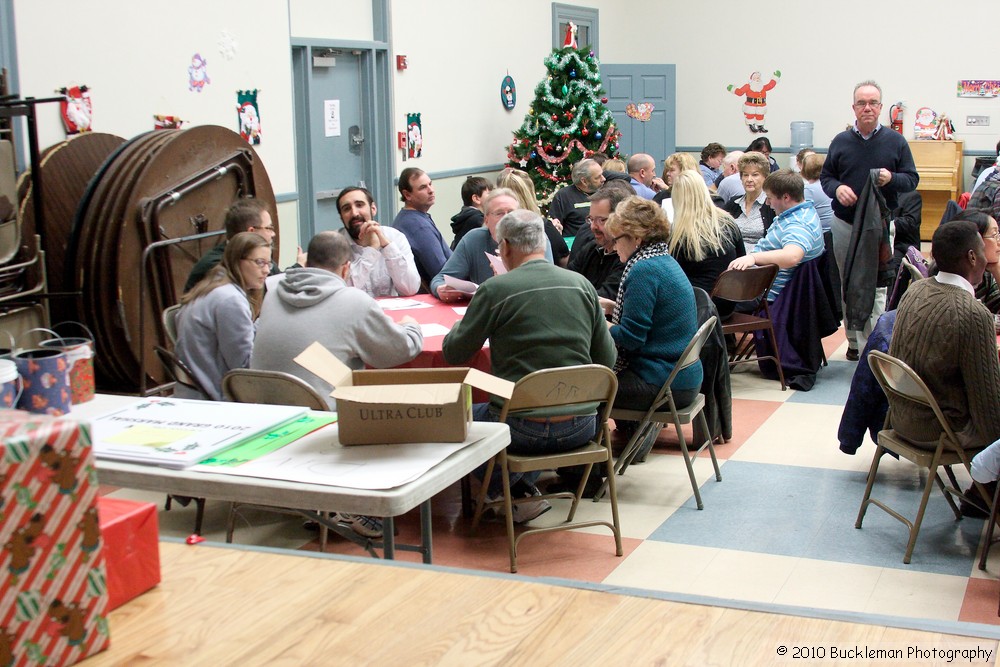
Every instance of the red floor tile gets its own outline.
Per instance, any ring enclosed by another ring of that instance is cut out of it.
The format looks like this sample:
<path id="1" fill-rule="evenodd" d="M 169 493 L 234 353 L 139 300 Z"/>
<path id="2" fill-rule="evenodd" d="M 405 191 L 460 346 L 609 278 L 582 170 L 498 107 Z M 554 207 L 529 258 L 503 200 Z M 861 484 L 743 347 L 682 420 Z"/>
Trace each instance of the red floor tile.
<path id="1" fill-rule="evenodd" d="M 823 339 L 823 345 L 824 351 L 828 359 L 841 347 L 846 340 L 846 336 L 844 328 L 840 327 L 837 332 Z"/>
<path id="2" fill-rule="evenodd" d="M 1000 625 L 1000 616 L 998 616 L 998 603 L 1000 603 L 1000 582 L 994 579 L 987 579 L 969 578 L 964 601 L 957 620 L 964 622 L 980 623 L 994 625 Z"/>
<path id="3" fill-rule="evenodd" d="M 717 458 L 728 459 L 759 428 L 783 404 L 778 402 L 743 399 L 733 399 L 733 438 L 729 443 L 715 445 Z M 677 437 L 675 428 L 672 424 L 666 426 L 661 432 L 652 451 L 658 453 L 680 455 L 679 441 Z M 682 427 L 686 441 L 690 448 L 692 441 L 692 429 L 689 424 Z M 702 452 L 701 456 L 710 457 L 708 450 Z"/>

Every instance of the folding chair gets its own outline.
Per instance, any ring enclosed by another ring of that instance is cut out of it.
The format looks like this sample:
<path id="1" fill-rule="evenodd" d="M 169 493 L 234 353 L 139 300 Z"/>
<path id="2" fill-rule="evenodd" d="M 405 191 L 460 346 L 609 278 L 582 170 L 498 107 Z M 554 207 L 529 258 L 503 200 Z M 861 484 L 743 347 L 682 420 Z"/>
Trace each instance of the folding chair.
<path id="1" fill-rule="evenodd" d="M 699 361 L 701 350 L 716 324 L 717 318 L 713 315 L 701 325 L 679 358 L 673 370 L 650 407 L 646 411 L 618 408 L 611 409 L 611 418 L 618 420 L 636 421 L 640 424 L 616 461 L 615 472 L 621 476 L 637 455 L 646 441 L 655 437 L 665 423 L 673 423 L 676 431 L 698 509 L 704 508 L 690 453 L 682 428 L 684 424 L 694 424 L 694 419 L 699 420 L 692 432 L 696 435 L 700 432 L 706 438 L 695 450 L 695 457 L 707 447 L 711 457 L 717 482 L 722 479 L 710 431 L 704 414 L 705 396 L 701 392 L 689 406 L 676 407 L 670 386 L 679 372 Z M 594 496 L 595 502 L 602 496 L 606 485 L 612 482 L 613 478 L 609 477 Z"/>
<path id="2" fill-rule="evenodd" d="M 753 314 L 734 312 L 730 318 L 722 323 L 723 334 L 741 334 L 729 359 L 730 368 L 738 364 L 760 361 L 766 359 L 773 360 L 776 366 L 782 390 L 787 390 L 779 351 L 767 300 L 768 293 L 779 269 L 777 265 L 754 266 L 742 271 L 727 270 L 720 274 L 710 296 L 731 301 L 750 301 L 757 300 L 759 304 Z M 759 358 L 755 355 L 753 337 L 754 331 L 766 331 L 770 339 L 775 354 Z"/>
<path id="3" fill-rule="evenodd" d="M 180 303 L 169 307 L 162 311 L 161 317 L 163 326 L 171 345 L 176 346 L 177 338 L 177 315 L 181 307 Z"/>
<path id="4" fill-rule="evenodd" d="M 325 399 L 310 385 L 298 377 L 282 372 L 251 369 L 233 369 L 225 375 L 222 382 L 223 399 L 233 402 L 301 406 L 317 411 L 328 411 L 329 407 Z M 280 508 L 235 502 L 231 503 L 227 523 L 226 541 L 231 544 L 235 528 L 235 520 L 238 510 L 244 507 L 260 509 L 276 513 L 299 515 L 297 511 Z M 325 552 L 329 529 L 320 522 L 320 551 Z"/>
<path id="5" fill-rule="evenodd" d="M 879 432 L 877 446 L 869 473 L 865 492 L 854 527 L 860 529 L 869 504 L 876 505 L 908 527 L 909 537 L 903 560 L 904 564 L 909 564 L 934 482 L 941 490 L 958 521 L 962 516 L 951 495 L 976 503 L 961 492 L 951 466 L 961 462 L 969 472 L 972 458 L 980 449 L 963 449 L 932 393 L 918 375 L 904 362 L 881 351 L 871 350 L 868 358 L 871 369 L 890 403 L 884 429 Z M 916 517 L 912 522 L 883 502 L 870 497 L 881 458 L 885 451 L 890 451 L 929 471 Z M 935 450 L 923 449 L 907 441 L 892 428 L 892 402 L 906 400 L 928 407 L 933 411 L 943 430 Z M 940 467 L 944 468 L 952 487 L 946 487 L 937 472 Z M 987 497 L 982 485 L 975 482 L 983 498 Z"/>
<path id="6" fill-rule="evenodd" d="M 190 371 L 184 362 L 179 359 L 174 352 L 156 344 L 154 351 L 167 373 L 168 378 L 177 384 L 184 385 L 205 395 L 204 389 Z M 193 500 L 196 505 L 196 514 L 194 530 L 194 534 L 201 534 L 205 508 L 206 499 L 202 497 L 193 497 L 168 494 L 166 498 L 164 509 L 168 512 L 172 506 L 172 502 L 176 500 L 185 506 Z"/>
<path id="7" fill-rule="evenodd" d="M 580 410 L 569 414 L 585 415 L 594 413 L 594 403 L 600 403 L 595 439 L 582 447 L 562 453 L 533 455 L 515 454 L 502 451 L 490 460 L 478 497 L 472 526 L 476 530 L 484 508 L 502 506 L 505 513 L 512 574 L 517 571 L 517 545 L 528 535 L 600 525 L 610 528 L 614 534 L 617 556 L 623 555 L 617 500 L 613 477 L 611 443 L 608 416 L 617 391 L 617 376 L 607 367 L 594 364 L 534 371 L 517 382 L 500 415 L 500 422 L 506 422 L 508 418 L 528 412 L 534 417 L 560 407 L 559 415 L 564 417 L 566 408 Z M 565 492 L 545 494 L 523 499 L 511 499 L 509 472 L 523 473 L 585 464 L 583 476 L 575 493 Z M 534 501 L 552 498 L 572 498 L 572 503 L 565 523 L 556 526 L 528 529 L 515 537 L 512 508 L 514 504 L 528 500 Z M 610 484 L 611 522 L 597 520 L 572 522 L 594 463 L 604 463 Z M 500 466 L 503 485 L 503 501 L 487 502 L 486 497 L 490 479 L 497 461 Z"/>

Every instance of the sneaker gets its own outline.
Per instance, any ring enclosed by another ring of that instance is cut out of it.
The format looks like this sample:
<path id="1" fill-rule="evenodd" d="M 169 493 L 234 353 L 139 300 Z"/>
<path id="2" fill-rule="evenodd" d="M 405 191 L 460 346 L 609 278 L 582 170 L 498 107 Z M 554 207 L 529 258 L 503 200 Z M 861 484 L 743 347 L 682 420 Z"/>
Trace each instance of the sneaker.
<path id="1" fill-rule="evenodd" d="M 860 357 L 859 349 L 849 347 L 845 354 L 847 361 L 859 361 Z"/>
<path id="2" fill-rule="evenodd" d="M 348 526 L 358 535 L 369 539 L 376 538 L 381 538 L 383 535 L 383 527 L 382 520 L 378 518 L 365 515 L 356 515 L 344 513 L 336 513 L 333 518 L 337 522 Z"/>
<path id="3" fill-rule="evenodd" d="M 526 523 L 538 517 L 553 508 L 548 501 L 542 499 L 523 502 L 513 505 L 512 509 L 513 519 L 514 522 L 520 524 Z M 532 496 L 541 495 L 537 488 Z"/>

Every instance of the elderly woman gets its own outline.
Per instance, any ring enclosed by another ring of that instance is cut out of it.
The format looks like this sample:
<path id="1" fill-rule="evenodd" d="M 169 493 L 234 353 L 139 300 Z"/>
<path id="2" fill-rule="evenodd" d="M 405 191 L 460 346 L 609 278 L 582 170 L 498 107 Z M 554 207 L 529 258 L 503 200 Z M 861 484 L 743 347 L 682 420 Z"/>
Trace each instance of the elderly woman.
<path id="1" fill-rule="evenodd" d="M 746 253 L 752 253 L 756 243 L 764 236 L 774 219 L 776 212 L 767 204 L 763 188 L 764 181 L 770 172 L 768 160 L 764 154 L 757 152 L 747 152 L 738 160 L 738 167 L 745 194 L 733 198 L 722 207 L 734 219 L 742 234 Z"/>
<path id="2" fill-rule="evenodd" d="M 672 202 L 674 207 L 674 213 L 668 246 L 671 255 L 676 260 L 692 284 L 710 293 L 720 273 L 726 270 L 732 260 L 745 254 L 743 240 L 739 229 L 731 216 L 714 205 L 708 190 L 695 173 L 690 171 L 681 173 L 674 182 Z M 726 319 L 733 312 L 732 302 L 717 303 L 721 318 Z"/>
<path id="3" fill-rule="evenodd" d="M 620 383 L 614 406 L 632 409 L 647 409 L 652 403 L 698 328 L 693 288 L 675 259 L 669 255 L 667 242 L 671 227 L 662 208 L 636 195 L 620 202 L 606 224 L 607 233 L 614 239 L 615 249 L 625 266 L 618 296 L 615 301 L 601 300 L 606 309 L 611 311 L 610 333 L 619 353 L 615 368 Z M 699 393 L 703 375 L 701 365 L 699 361 L 675 376 L 671 389 L 678 408 L 690 404 Z M 691 175 L 700 182 L 701 176 L 694 170 Z"/>
<path id="4" fill-rule="evenodd" d="M 178 358 L 185 363 L 205 392 L 179 384 L 175 388 L 176 397 L 216 400 L 222 400 L 221 382 L 225 374 L 234 368 L 248 368 L 254 340 L 254 321 L 259 310 L 260 292 L 271 269 L 271 247 L 268 241 L 255 232 L 241 232 L 227 242 L 222 261 L 180 299 L 182 306 L 177 316 L 178 337 L 176 351 Z"/>

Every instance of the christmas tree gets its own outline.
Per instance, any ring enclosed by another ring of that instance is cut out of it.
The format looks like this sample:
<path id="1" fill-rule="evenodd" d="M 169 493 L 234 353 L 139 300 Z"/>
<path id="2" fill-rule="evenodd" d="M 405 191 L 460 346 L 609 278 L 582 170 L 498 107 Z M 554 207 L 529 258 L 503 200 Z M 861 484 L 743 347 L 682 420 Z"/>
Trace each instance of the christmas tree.
<path id="1" fill-rule="evenodd" d="M 602 87 L 598 61 L 592 51 L 588 53 L 576 47 L 576 25 L 570 23 L 564 47 L 553 51 L 544 61 L 549 74 L 535 87 L 535 99 L 507 151 L 508 165 L 528 172 L 534 181 L 539 199 L 547 200 L 560 185 L 570 182 L 571 166 L 579 160 L 601 152 L 613 157 L 617 156 L 620 133 L 615 127 Z"/>

